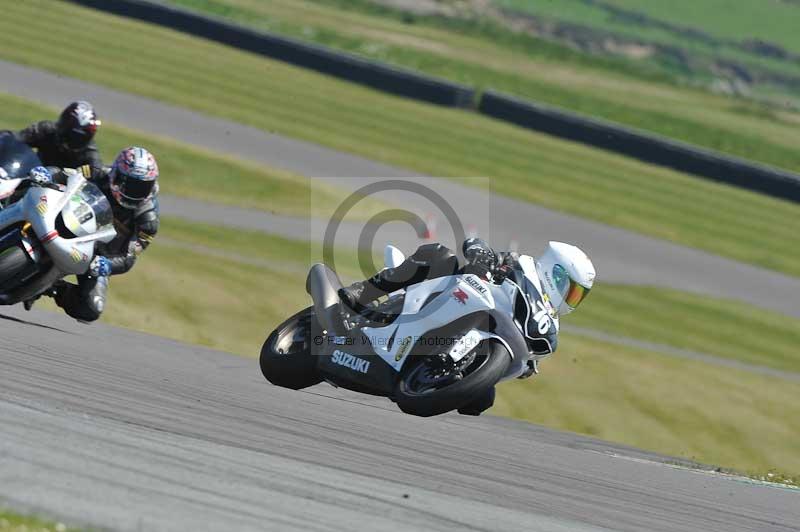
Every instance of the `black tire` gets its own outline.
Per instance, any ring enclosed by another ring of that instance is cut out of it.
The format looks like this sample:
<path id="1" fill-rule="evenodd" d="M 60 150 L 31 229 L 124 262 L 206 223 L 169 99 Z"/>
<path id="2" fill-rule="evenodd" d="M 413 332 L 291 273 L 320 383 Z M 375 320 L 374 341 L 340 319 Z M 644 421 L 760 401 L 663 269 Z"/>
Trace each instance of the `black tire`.
<path id="1" fill-rule="evenodd" d="M 262 348 L 260 358 L 260 367 L 265 378 L 274 385 L 297 390 L 323 382 L 316 369 L 316 359 L 311 352 L 311 346 L 313 331 L 318 331 L 319 327 L 316 323 L 313 307 L 309 307 L 294 315 L 281 324 L 269 335 Z"/>
<path id="2" fill-rule="evenodd" d="M 2 285 L 12 279 L 26 268 L 29 262 L 29 258 L 23 249 L 16 245 L 0 250 L 0 288 L 6 288 Z"/>
<path id="3" fill-rule="evenodd" d="M 465 369 L 470 370 L 462 378 L 442 387 L 434 387 L 433 389 L 421 390 L 419 381 L 421 373 L 425 371 L 430 358 L 421 356 L 405 369 L 402 376 L 396 387 L 394 399 L 402 411 L 409 414 L 426 417 L 438 415 L 464 406 L 490 392 L 491 388 L 501 379 L 512 359 L 506 348 L 497 342 L 483 341 L 473 351 L 476 360 Z"/>

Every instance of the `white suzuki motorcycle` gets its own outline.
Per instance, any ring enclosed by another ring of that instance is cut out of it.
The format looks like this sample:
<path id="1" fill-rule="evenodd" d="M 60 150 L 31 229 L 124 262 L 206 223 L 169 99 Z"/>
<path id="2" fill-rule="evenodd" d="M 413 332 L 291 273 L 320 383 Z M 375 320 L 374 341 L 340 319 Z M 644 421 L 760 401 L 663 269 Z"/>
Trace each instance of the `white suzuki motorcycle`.
<path id="1" fill-rule="evenodd" d="M 0 137 L 0 305 L 10 305 L 33 298 L 45 292 L 56 282 L 68 275 L 86 273 L 93 258 L 97 242 L 109 242 L 116 237 L 111 206 L 100 189 L 77 172 L 70 173 L 66 184 L 38 183 L 27 177 L 31 169 L 41 164 L 38 157 L 28 146 L 20 142 L 9 132 L 1 132 Z"/>
<path id="2" fill-rule="evenodd" d="M 431 416 L 461 408 L 487 393 L 501 380 L 529 376 L 536 371 L 537 360 L 553 352 L 558 326 L 542 297 L 533 258 L 522 255 L 514 271 L 499 282 L 490 283 L 475 275 L 460 274 L 427 280 L 389 295 L 388 300 L 361 314 L 352 315 L 344 310 L 337 293 L 342 286 L 335 272 L 323 264 L 315 264 L 309 272 L 306 288 L 315 304 L 286 320 L 269 335 L 261 351 L 260 364 L 265 378 L 275 385 L 298 389 L 326 381 L 335 386 L 392 399 L 404 412 L 421 416 Z M 387 268 L 397 267 L 404 259 L 402 253 L 392 246 L 387 246 L 384 261 Z"/>

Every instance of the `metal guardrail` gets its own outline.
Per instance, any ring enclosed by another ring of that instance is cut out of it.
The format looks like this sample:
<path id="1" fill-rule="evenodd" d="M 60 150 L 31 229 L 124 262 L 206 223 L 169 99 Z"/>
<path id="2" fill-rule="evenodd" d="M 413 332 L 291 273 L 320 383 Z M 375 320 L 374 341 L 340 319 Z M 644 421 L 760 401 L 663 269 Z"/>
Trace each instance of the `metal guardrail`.
<path id="1" fill-rule="evenodd" d="M 248 28 L 220 19 L 150 0 L 67 0 L 74 3 L 119 15 L 146 21 L 205 38 L 394 94 L 439 105 L 462 108 L 474 108 L 477 92 L 469 87 L 376 62 L 324 47 Z M 629 156 L 643 161 L 800 203 L 800 176 L 787 171 L 733 157 L 649 133 L 494 92 L 488 91 L 480 96 L 477 110 L 482 114 L 530 129 Z"/>
<path id="2" fill-rule="evenodd" d="M 548 106 L 488 91 L 482 95 L 478 112 L 497 119 L 513 123 L 526 128 L 622 154 L 651 163 L 782 198 L 800 202 L 800 176 L 780 169 L 729 156 L 650 133 L 635 130 L 613 123 L 587 117 Z"/>

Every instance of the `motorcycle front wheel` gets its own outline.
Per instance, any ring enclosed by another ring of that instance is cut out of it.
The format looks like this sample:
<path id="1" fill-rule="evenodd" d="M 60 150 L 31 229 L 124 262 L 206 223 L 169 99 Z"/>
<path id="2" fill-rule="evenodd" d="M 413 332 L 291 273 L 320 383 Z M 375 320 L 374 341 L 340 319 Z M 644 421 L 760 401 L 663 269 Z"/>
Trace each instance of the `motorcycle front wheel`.
<path id="1" fill-rule="evenodd" d="M 24 250 L 16 244 L 0 251 L 0 287 L 8 281 L 12 280 L 26 268 L 30 261 Z"/>
<path id="2" fill-rule="evenodd" d="M 319 331 L 315 316 L 313 307 L 309 307 L 289 318 L 277 327 L 269 336 L 263 345 L 260 357 L 260 367 L 265 378 L 272 384 L 296 390 L 308 387 L 323 382 L 316 369 L 316 359 L 311 352 L 311 346 L 313 331 Z"/>
<path id="3" fill-rule="evenodd" d="M 488 392 L 503 376 L 511 360 L 510 355 L 504 346 L 497 342 L 483 341 L 457 364 L 446 365 L 437 357 L 419 357 L 415 360 L 410 360 L 395 390 L 394 400 L 402 411 L 409 414 L 426 417 L 438 415 L 461 407 Z"/>

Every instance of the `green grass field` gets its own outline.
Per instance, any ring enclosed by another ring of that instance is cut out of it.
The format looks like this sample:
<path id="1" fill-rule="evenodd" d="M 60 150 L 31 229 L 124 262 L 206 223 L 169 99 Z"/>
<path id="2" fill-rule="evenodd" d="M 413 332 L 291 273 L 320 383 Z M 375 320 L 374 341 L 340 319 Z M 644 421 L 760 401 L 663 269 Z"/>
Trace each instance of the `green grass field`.
<path id="1" fill-rule="evenodd" d="M 476 86 L 482 89 L 492 88 L 655 132 L 714 149 L 800 171 L 800 156 L 794 148 L 800 114 L 766 106 L 744 99 L 718 95 L 679 84 L 666 75 L 656 75 L 638 61 L 589 56 L 509 30 L 485 18 L 470 22 L 438 16 L 415 16 L 410 24 L 407 13 L 379 6 L 369 0 L 277 0 L 266 2 L 255 0 L 170 0 L 175 4 L 230 18 L 239 22 Z M 508 2 L 546 17 L 560 15 L 570 22 L 598 26 L 610 16 L 599 7 L 589 7 L 580 0 L 561 2 L 531 2 L 512 0 Z M 786 68 L 792 67 L 800 78 L 800 66 L 790 62 Z M 681 36 L 667 41 L 674 46 Z M 705 54 L 719 52 L 716 46 Z M 593 16 L 579 17 L 588 11 Z"/>
<path id="2" fill-rule="evenodd" d="M 182 34 L 50 0 L 33 0 L 7 6 L 0 27 L 11 46 L 0 48 L 0 56 L 228 118 L 267 130 L 309 140 L 436 176 L 489 176 L 495 191 L 593 219 L 793 274 L 800 274 L 800 247 L 791 245 L 800 230 L 800 206 L 694 178 L 579 145 L 540 135 L 470 113 L 437 107 L 390 96 Z M 87 38 L 65 44 L 67 37 L 58 29 L 66 18 Z M 35 16 L 42 30 L 41 38 L 30 40 L 22 29 Z M 71 59 L 80 55 L 80 64 Z"/>
<path id="3" fill-rule="evenodd" d="M 36 517 L 26 516 L 7 510 L 0 508 L 0 532 L 79 532 L 79 529 L 68 527 L 62 523 L 57 523 L 49 521 Z"/>
<path id="4" fill-rule="evenodd" d="M 608 4 L 646 14 L 659 20 L 682 26 L 696 28 L 716 37 L 733 40 L 753 39 L 757 38 L 780 45 L 793 52 L 800 53 L 800 35 L 797 31 L 797 21 L 800 16 L 800 6 L 796 2 L 749 0 L 704 0 L 700 2 L 689 0 L 673 0 L 669 3 L 638 0 L 609 0 Z M 509 5 L 521 10 L 544 13 L 576 22 L 589 22 L 593 25 L 612 24 L 613 20 L 598 7 L 593 7 L 588 3 L 575 0 L 561 0 L 558 4 L 525 0 L 498 0 L 499 4 Z M 635 26 L 631 24 L 630 30 L 635 30 Z"/>
<path id="5" fill-rule="evenodd" d="M 746 67 L 794 76 L 800 75 L 800 63 L 776 53 L 768 54 L 758 53 L 758 48 L 744 45 L 758 41 L 780 48 L 785 53 L 800 53 L 800 41 L 797 37 L 795 21 L 800 17 L 800 5 L 781 2 L 760 2 L 756 0 L 715 0 L 700 2 L 681 0 L 668 4 L 638 0 L 615 0 L 591 4 L 577 0 L 565 0 L 557 3 L 520 0 L 495 0 L 496 5 L 547 20 L 575 24 L 634 42 L 664 46 L 692 54 L 691 59 L 680 63 L 685 69 L 697 71 L 702 62 L 710 63 L 716 60 L 728 60 Z"/>
<path id="6" fill-rule="evenodd" d="M 643 340 L 793 372 L 800 374 L 800 321 L 780 314 L 761 310 L 741 302 L 717 299 L 661 288 L 614 285 L 601 285 L 575 315 L 565 319 L 567 332 L 571 324 L 592 328 L 615 335 Z"/>
<path id="7" fill-rule="evenodd" d="M 683 324 L 687 312 L 716 324 L 760 324 L 764 317 L 759 309 L 658 289 L 641 290 L 602 284 L 579 311 L 566 319 L 558 353 L 541 364 L 542 374 L 529 380 L 501 384 L 498 402 L 492 413 L 531 421 L 755 474 L 774 470 L 790 477 L 800 475 L 800 459 L 793 445 L 800 433 L 800 407 L 795 399 L 800 391 L 799 383 L 666 356 L 648 350 L 621 347 L 568 334 L 571 323 L 616 333 L 618 329 L 631 337 L 673 344 L 683 342 L 653 331 L 659 323 Z M 166 218 L 158 238 L 130 274 L 113 278 L 105 322 L 252 357 L 258 356 L 262 342 L 277 323 L 310 303 L 303 286 L 310 251 L 307 243 L 240 231 L 232 231 Z M 701 326 L 687 332 L 691 346 L 721 356 L 796 371 L 799 363 L 790 345 L 800 329 L 798 319 L 776 319 L 751 356 L 739 336 Z M 354 278 L 358 275 L 354 260 L 339 262 L 342 275 Z M 36 305 L 54 309 L 52 302 L 45 299 Z M 614 305 L 615 318 L 611 322 L 605 314 Z"/>

